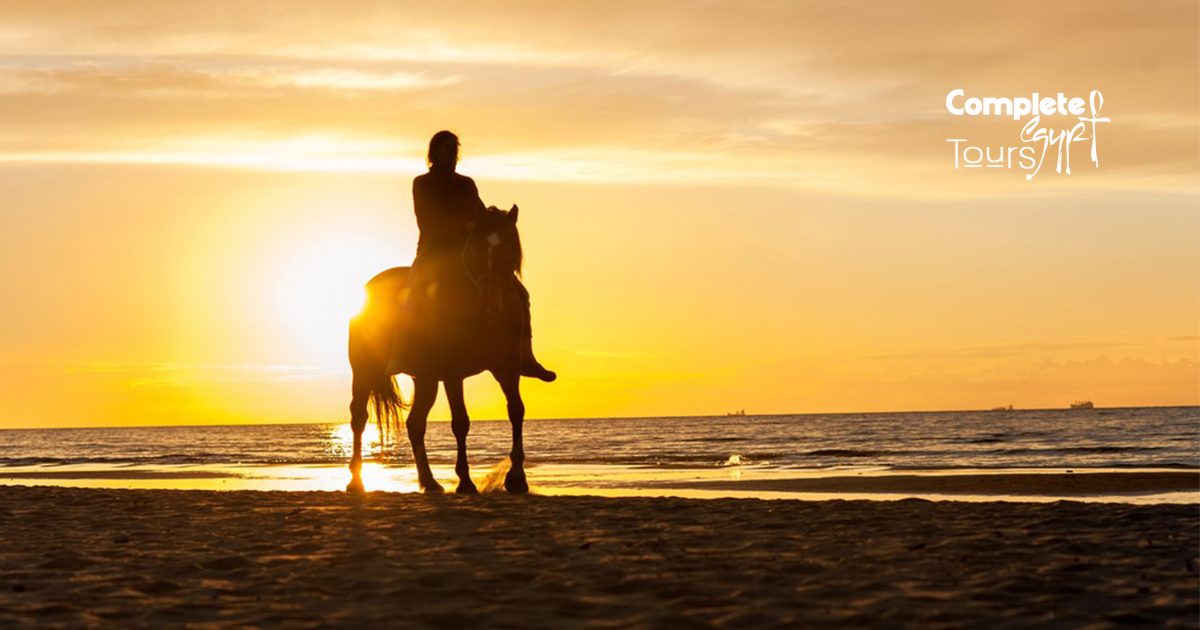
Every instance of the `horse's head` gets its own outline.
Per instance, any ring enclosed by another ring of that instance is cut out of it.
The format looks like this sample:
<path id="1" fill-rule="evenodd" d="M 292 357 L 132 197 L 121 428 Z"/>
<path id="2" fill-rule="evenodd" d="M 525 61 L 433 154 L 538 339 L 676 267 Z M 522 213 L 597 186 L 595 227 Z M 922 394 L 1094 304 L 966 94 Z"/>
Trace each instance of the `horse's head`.
<path id="1" fill-rule="evenodd" d="M 490 206 L 475 225 L 464 253 L 464 261 L 468 273 L 479 288 L 485 316 L 491 318 L 497 316 L 503 311 L 505 294 L 512 290 L 511 277 L 520 274 L 523 260 L 523 255 L 517 226 L 518 208 L 515 204 L 508 212 Z"/>

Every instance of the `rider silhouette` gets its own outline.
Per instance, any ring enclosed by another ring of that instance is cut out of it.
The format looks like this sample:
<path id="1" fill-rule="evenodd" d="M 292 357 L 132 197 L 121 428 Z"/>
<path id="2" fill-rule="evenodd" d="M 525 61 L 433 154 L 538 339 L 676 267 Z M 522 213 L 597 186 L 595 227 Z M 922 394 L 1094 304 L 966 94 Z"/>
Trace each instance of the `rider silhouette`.
<path id="1" fill-rule="evenodd" d="M 456 172 L 460 142 L 457 136 L 449 131 L 439 131 L 431 139 L 427 156 L 429 172 L 415 178 L 413 184 L 414 209 L 420 234 L 413 269 L 417 279 L 418 294 L 425 293 L 424 289 L 436 279 L 447 279 L 453 264 L 459 260 L 471 229 L 486 210 L 473 179 Z M 555 380 L 556 374 L 542 366 L 535 358 L 532 350 L 529 293 L 515 275 L 512 281 L 522 300 L 524 315 L 522 359 L 522 375 L 535 377 L 547 382 Z"/>

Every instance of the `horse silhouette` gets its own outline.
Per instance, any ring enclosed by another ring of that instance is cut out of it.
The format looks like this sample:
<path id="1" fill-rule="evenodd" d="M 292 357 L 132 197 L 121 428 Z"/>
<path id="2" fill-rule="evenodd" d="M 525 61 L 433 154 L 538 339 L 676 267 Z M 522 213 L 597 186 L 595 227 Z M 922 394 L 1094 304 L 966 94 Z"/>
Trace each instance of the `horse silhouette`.
<path id="1" fill-rule="evenodd" d="M 443 492 L 430 470 L 424 440 L 428 414 L 437 397 L 438 382 L 444 383 L 452 416 L 451 427 L 457 443 L 457 493 L 478 492 L 470 477 L 466 441 L 470 425 L 463 393 L 463 379 L 488 370 L 497 380 L 506 398 L 512 432 L 511 465 L 503 485 L 511 493 L 527 493 L 522 432 L 525 409 L 520 393 L 523 310 L 515 280 L 523 258 L 517 226 L 518 209 L 515 205 L 509 212 L 489 207 L 471 231 L 459 259 L 441 270 L 436 281 L 426 277 L 422 268 L 396 267 L 378 274 L 366 284 L 367 297 L 363 311 L 351 321 L 349 333 L 349 359 L 353 373 L 351 411 L 353 446 L 348 491 L 362 491 L 362 435 L 373 408 L 382 436 L 398 425 L 402 411 L 408 408 L 406 427 L 423 492 Z M 414 390 L 411 406 L 403 401 L 393 376 L 402 373 L 413 376 Z"/>

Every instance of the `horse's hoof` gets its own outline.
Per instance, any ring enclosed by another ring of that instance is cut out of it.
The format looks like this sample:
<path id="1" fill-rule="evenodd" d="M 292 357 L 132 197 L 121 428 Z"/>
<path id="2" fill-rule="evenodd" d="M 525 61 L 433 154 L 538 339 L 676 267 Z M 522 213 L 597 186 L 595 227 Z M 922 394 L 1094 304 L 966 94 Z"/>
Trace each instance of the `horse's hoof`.
<path id="1" fill-rule="evenodd" d="M 355 476 L 349 483 L 346 488 L 346 492 L 355 493 L 365 493 L 365 488 L 361 478 Z"/>
<path id="2" fill-rule="evenodd" d="M 456 494 L 462 494 L 473 495 L 479 492 L 475 484 L 469 479 L 465 479 L 460 481 L 456 489 Z"/>
<path id="3" fill-rule="evenodd" d="M 427 494 L 440 494 L 444 493 L 444 488 L 435 480 L 430 479 L 430 480 L 420 482 L 421 491 Z"/>
<path id="4" fill-rule="evenodd" d="M 529 487 L 523 471 L 512 470 L 506 475 L 504 487 L 509 493 L 516 494 L 523 494 L 529 492 Z"/>

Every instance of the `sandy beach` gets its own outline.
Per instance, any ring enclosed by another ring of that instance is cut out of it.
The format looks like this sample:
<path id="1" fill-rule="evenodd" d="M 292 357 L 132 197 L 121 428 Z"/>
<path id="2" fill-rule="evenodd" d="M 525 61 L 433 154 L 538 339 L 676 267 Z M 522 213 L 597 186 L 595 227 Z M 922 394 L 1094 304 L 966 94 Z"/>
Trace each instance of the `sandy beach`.
<path id="1" fill-rule="evenodd" d="M 282 628 L 467 627 L 492 628 L 761 628 L 830 627 L 1015 628 L 1196 627 L 1198 620 L 1198 518 L 1196 505 L 1025 503 L 713 500 L 485 495 L 470 497 L 377 493 L 127 490 L 0 486 L 0 628 L 211 628 L 244 627 Z"/>
<path id="2" fill-rule="evenodd" d="M 941 471 L 934 474 L 867 474 L 855 476 L 838 475 L 808 478 L 799 478 L 672 482 L 661 482 L 653 485 L 664 488 L 676 487 L 709 490 L 731 490 L 804 493 L 815 492 L 901 494 L 950 494 L 1083 497 L 1097 495 L 1112 497 L 1118 495 L 1196 492 L 1200 485 L 1200 473 L 1193 471 L 1163 472 L 1132 472 L 1096 471 L 1063 473 L 1047 472 L 1025 473 L 1009 472 L 957 474 Z"/>

